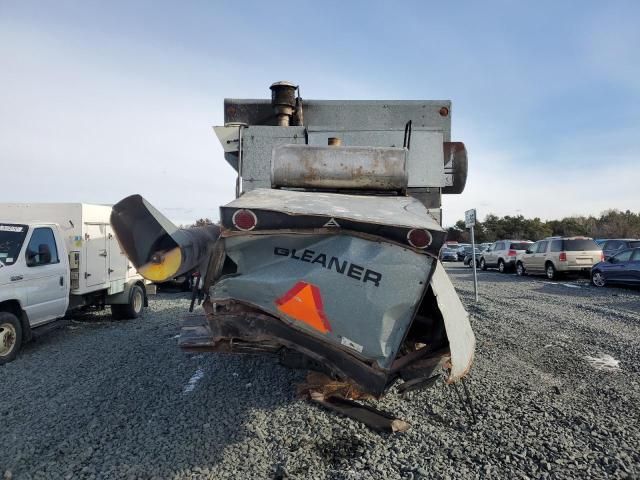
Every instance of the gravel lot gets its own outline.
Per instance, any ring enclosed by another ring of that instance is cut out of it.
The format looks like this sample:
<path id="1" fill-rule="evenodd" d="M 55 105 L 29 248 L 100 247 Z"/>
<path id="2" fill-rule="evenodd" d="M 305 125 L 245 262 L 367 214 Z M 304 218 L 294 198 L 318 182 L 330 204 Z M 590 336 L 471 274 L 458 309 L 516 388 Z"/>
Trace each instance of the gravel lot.
<path id="1" fill-rule="evenodd" d="M 189 307 L 186 295 L 178 293 L 160 293 L 141 320 L 114 322 L 106 315 L 90 315 L 44 336 L 26 347 L 17 361 L 0 368 L 0 474 L 8 478 L 300 478 L 334 479 L 403 478 L 638 478 L 640 474 L 640 386 L 640 291 L 624 289 L 596 289 L 583 280 L 549 281 L 480 271 L 481 302 L 474 304 L 470 270 L 457 264 L 446 267 L 472 316 L 478 345 L 470 382 L 479 421 L 472 426 L 458 404 L 454 391 L 441 385 L 402 398 L 391 392 L 378 406 L 395 412 L 413 425 L 406 434 L 379 435 L 354 422 L 295 399 L 295 386 L 305 375 L 282 368 L 269 356 L 189 355 L 177 349 L 178 317 Z M 613 356 L 611 370 L 601 369 L 586 359 Z"/>

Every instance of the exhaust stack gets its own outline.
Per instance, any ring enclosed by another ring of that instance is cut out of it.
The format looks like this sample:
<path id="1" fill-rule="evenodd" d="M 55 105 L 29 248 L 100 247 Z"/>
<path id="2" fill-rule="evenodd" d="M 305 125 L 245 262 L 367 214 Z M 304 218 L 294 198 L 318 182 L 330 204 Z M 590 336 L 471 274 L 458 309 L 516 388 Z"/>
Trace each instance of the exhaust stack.
<path id="1" fill-rule="evenodd" d="M 140 195 L 131 195 L 114 205 L 111 214 L 111 223 L 121 248 L 134 266 L 145 279 L 155 282 L 165 281 L 200 267 L 206 260 L 208 245 L 216 241 L 220 234 L 220 227 L 213 225 L 188 228 L 178 228 Z"/>

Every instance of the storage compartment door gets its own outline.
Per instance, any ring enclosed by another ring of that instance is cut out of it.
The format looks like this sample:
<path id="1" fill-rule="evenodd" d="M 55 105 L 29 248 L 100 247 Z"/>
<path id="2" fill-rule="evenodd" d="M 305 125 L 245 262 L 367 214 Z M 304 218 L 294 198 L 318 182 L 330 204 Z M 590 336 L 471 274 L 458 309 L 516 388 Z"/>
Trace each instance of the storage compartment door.
<path id="1" fill-rule="evenodd" d="M 85 231 L 86 268 L 84 272 L 87 287 L 97 286 L 105 284 L 107 280 L 108 256 L 108 250 L 106 232 L 107 224 L 85 224 Z"/>
<path id="2" fill-rule="evenodd" d="M 108 254 L 108 266 L 109 268 L 108 272 L 110 281 L 124 280 L 126 276 L 128 261 L 125 255 L 121 251 L 119 244 L 110 225 L 105 228 L 107 232 Z"/>

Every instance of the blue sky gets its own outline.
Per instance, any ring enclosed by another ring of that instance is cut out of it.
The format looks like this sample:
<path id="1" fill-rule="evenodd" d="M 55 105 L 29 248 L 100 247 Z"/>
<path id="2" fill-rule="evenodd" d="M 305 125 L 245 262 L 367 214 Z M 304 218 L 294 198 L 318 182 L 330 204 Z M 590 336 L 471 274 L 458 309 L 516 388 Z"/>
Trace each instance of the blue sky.
<path id="1" fill-rule="evenodd" d="M 455 222 L 467 208 L 477 207 L 480 217 L 488 213 L 556 218 L 572 214 L 597 214 L 608 208 L 640 210 L 640 171 L 637 166 L 640 137 L 640 2 L 518 2 L 512 1 L 454 2 L 277 2 L 191 2 L 37 2 L 0 0 L 0 165 L 9 172 L 0 191 L 0 201 L 76 201 L 112 203 L 129 194 L 141 193 L 179 224 L 202 216 L 217 217 L 217 207 L 233 198 L 234 176 L 210 127 L 222 123 L 222 102 L 225 97 L 268 98 L 270 83 L 286 78 L 301 85 L 303 97 L 346 99 L 452 99 L 453 139 L 466 142 L 470 157 L 469 178 L 465 194 L 443 198 L 445 225 Z"/>

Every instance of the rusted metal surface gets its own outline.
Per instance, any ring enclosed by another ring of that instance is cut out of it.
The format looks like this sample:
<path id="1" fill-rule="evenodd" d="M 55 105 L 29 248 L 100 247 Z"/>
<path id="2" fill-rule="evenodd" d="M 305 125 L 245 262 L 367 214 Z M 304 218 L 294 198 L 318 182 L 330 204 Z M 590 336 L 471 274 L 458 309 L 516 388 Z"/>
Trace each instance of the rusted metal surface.
<path id="1" fill-rule="evenodd" d="M 408 150 L 401 148 L 359 147 L 319 146 L 303 145 L 281 145 L 274 147 L 271 165 L 271 179 L 272 187 L 299 188 L 333 190 L 405 191 L 408 181 L 406 164 Z"/>
<path id="2" fill-rule="evenodd" d="M 286 81 L 274 82 L 270 87 L 272 94 L 272 105 L 274 108 L 278 121 L 278 126 L 287 127 L 290 125 L 290 120 L 296 106 L 296 98 L 295 93 L 297 86 L 290 82 Z"/>
<path id="3" fill-rule="evenodd" d="M 409 429 L 410 425 L 405 421 L 398 418 L 393 414 L 338 396 L 330 396 L 326 397 L 320 394 L 311 394 L 311 401 L 320 405 L 328 409 L 346 416 L 358 421 L 377 431 L 389 433 L 396 433 L 403 432 Z"/>

